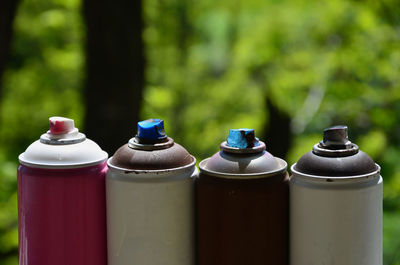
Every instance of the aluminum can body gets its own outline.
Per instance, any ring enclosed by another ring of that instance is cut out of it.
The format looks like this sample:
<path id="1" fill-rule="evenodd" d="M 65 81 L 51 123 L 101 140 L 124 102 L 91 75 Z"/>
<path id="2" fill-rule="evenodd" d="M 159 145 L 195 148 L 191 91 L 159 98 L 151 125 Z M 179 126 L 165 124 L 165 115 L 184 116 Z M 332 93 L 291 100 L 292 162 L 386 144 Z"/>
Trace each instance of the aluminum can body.
<path id="1" fill-rule="evenodd" d="M 193 179 L 197 172 L 193 163 L 189 167 L 177 170 L 150 172 L 127 171 L 118 169 L 111 166 L 106 178 L 107 198 L 108 257 L 108 265 L 125 265 L 129 264 L 142 265 L 194 265 L 194 194 Z"/>
<path id="2" fill-rule="evenodd" d="M 289 178 L 286 169 L 287 164 L 284 160 L 274 157 L 266 151 L 264 143 L 256 141 L 257 146 L 240 148 L 233 147 L 227 142 L 221 143 L 221 151 L 199 163 L 200 174 L 196 182 L 197 262 L 198 265 L 288 265 L 289 225 Z M 249 129 L 239 130 L 244 135 Z"/>
<path id="3" fill-rule="evenodd" d="M 108 161 L 109 170 L 106 177 L 107 223 L 108 253 L 108 265 L 194 265 L 194 179 L 197 175 L 196 160 L 188 151 L 165 134 L 163 121 L 157 118 L 138 122 L 138 134 L 126 144 L 118 149 Z"/>
<path id="4" fill-rule="evenodd" d="M 294 173 L 290 181 L 290 198 L 291 264 L 296 265 L 322 264 L 341 265 L 345 264 L 360 265 L 382 265 L 382 178 L 378 172 L 367 177 L 359 176 L 340 181 L 336 181 L 329 178 L 319 178 L 305 177 Z"/>
<path id="5" fill-rule="evenodd" d="M 55 169 L 35 168 L 21 165 L 18 170 L 19 246 L 19 259 L 20 265 L 68 265 L 72 264 L 79 265 L 106 265 L 106 232 L 105 209 L 105 176 L 107 168 L 106 163 L 83 168 L 61 169 Z"/>
<path id="6" fill-rule="evenodd" d="M 107 169 L 106 161 L 108 156 L 97 144 L 87 138 L 75 128 L 73 120 L 61 117 L 51 117 L 50 122 L 50 130 L 29 146 L 19 157 L 20 165 L 18 169 L 18 219 L 19 241 L 19 265 L 106 265 L 107 258 L 105 192 L 105 176 Z"/>

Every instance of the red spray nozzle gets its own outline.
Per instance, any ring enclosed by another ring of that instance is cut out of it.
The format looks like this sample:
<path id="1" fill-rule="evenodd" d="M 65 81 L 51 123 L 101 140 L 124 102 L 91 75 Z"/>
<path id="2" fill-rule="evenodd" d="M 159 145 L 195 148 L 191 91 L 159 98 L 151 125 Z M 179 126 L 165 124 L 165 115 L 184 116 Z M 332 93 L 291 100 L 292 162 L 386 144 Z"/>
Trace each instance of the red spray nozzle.
<path id="1" fill-rule="evenodd" d="M 74 124 L 74 120 L 62 117 L 51 117 L 50 116 L 49 121 L 50 134 L 56 135 L 61 134 L 65 134 L 70 132 L 74 130 L 75 128 Z"/>

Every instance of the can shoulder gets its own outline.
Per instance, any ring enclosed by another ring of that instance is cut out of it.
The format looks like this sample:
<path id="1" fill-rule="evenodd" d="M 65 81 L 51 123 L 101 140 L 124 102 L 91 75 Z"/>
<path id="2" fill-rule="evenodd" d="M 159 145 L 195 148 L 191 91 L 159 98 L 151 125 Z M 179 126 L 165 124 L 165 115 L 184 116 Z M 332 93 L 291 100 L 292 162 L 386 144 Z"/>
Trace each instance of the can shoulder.
<path id="1" fill-rule="evenodd" d="M 346 176 L 353 176 L 362 175 L 374 172 L 377 170 L 377 166 L 371 157 L 364 152 L 360 151 L 353 155 L 340 157 L 332 157 L 316 155 L 313 151 L 309 151 L 309 152 L 303 155 L 294 166 L 293 169 L 301 173 L 310 175 L 329 176 L 337 177 Z"/>
<path id="2" fill-rule="evenodd" d="M 157 170 L 177 168 L 192 164 L 194 159 L 186 149 L 180 145 L 175 143 L 170 147 L 165 149 L 151 150 L 145 150 L 135 149 L 130 147 L 126 144 L 119 148 L 115 153 L 108 163 L 112 166 L 129 170 Z"/>
<path id="3" fill-rule="evenodd" d="M 84 141 L 78 143 L 65 145 L 54 145 L 42 143 L 38 140 L 31 144 L 24 153 L 20 154 L 19 161 L 21 164 L 35 167 L 48 168 L 65 168 L 86 166 L 98 164 L 103 162 L 108 158 L 108 154 L 99 147 L 96 143 L 89 139 L 85 139 Z"/>

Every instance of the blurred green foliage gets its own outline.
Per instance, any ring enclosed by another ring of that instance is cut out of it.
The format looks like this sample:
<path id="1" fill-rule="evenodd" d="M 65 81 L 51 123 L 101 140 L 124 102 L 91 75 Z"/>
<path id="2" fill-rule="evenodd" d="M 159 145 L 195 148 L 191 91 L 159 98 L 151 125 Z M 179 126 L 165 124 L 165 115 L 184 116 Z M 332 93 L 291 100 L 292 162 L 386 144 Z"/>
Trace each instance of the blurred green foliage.
<path id="1" fill-rule="evenodd" d="M 143 35 L 146 46 L 146 81 L 142 118 L 157 117 L 165 119 L 167 133 L 184 146 L 200 160 L 216 152 L 227 134 L 229 128 L 252 127 L 260 134 L 269 118 L 264 99 L 269 98 L 282 110 L 292 117 L 293 144 L 286 158 L 291 165 L 321 139 L 322 129 L 335 124 L 347 124 L 350 129 L 350 137 L 381 166 L 384 179 L 384 265 L 400 264 L 400 142 L 400 127 L 398 120 L 400 113 L 400 7 L 395 0 L 363 1 L 336 0 L 332 1 L 246 0 L 221 1 L 201 0 L 144 0 L 145 29 Z M 84 26 L 82 22 L 80 0 L 24 0 L 20 5 L 14 26 L 15 34 L 10 62 L 3 79 L 3 93 L 0 106 L 0 252 L 4 253 L 17 247 L 17 221 L 16 180 L 17 156 L 46 129 L 48 116 L 61 115 L 74 118 L 78 127 L 82 125 L 83 111 L 82 98 L 84 51 Z M 17 264 L 16 257 L 12 256 L 0 264 Z"/>
<path id="2" fill-rule="evenodd" d="M 83 47 L 83 27 L 81 21 L 79 1 L 75 0 L 54 0 L 50 1 L 34 0 L 21 1 L 14 25 L 14 36 L 10 61 L 3 78 L 3 91 L 0 104 L 0 245 L 0 254 L 12 252 L 18 247 L 16 173 L 18 162 L 17 157 L 26 147 L 48 129 L 46 121 L 49 116 L 62 115 L 73 117 L 78 125 L 82 124 L 83 108 L 81 100 L 82 81 L 84 77 L 82 69 L 84 60 Z M 17 264 L 18 259 L 16 255 L 0 259 L 0 264 Z"/>

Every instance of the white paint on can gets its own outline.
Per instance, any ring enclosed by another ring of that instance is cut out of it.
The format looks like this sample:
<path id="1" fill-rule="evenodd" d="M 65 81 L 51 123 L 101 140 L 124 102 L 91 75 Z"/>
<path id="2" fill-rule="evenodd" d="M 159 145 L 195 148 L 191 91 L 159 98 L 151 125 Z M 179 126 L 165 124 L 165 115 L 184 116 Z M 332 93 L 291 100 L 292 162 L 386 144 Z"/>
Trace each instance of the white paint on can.
<path id="1" fill-rule="evenodd" d="M 382 265 L 382 201 L 383 197 L 382 184 L 382 178 L 379 174 L 379 165 L 377 171 L 367 175 L 346 177 L 342 178 L 306 175 L 296 171 L 293 164 L 292 169 L 293 175 L 290 180 L 290 265 Z"/>
<path id="2" fill-rule="evenodd" d="M 179 168 L 166 170 L 124 170 L 113 166 L 108 163 L 110 167 L 106 179 L 107 211 L 108 245 L 108 265 L 115 265 L 194 265 L 194 179 L 198 174 L 195 164 L 195 158 L 190 165 Z"/>

